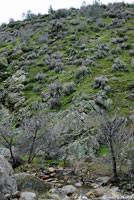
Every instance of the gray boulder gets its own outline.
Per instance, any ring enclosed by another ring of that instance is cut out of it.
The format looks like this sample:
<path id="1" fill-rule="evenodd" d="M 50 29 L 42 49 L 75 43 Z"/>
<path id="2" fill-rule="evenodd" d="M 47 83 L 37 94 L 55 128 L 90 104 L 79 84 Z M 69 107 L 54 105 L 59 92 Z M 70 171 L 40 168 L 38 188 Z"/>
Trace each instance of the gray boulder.
<path id="1" fill-rule="evenodd" d="M 9 149 L 4 147 L 0 147 L 0 155 L 6 156 L 10 156 L 10 152 Z"/>
<path id="2" fill-rule="evenodd" d="M 36 194 L 31 192 L 22 192 L 20 197 L 19 200 L 36 200 L 37 198 Z"/>
<path id="3" fill-rule="evenodd" d="M 26 173 L 17 173 L 19 174 L 15 174 L 15 178 L 17 183 L 18 189 L 20 191 L 34 191 L 38 193 L 42 193 L 46 192 L 49 188 L 49 185 L 37 177 L 33 175 Z"/>
<path id="4" fill-rule="evenodd" d="M 72 185 L 67 185 L 63 187 L 59 190 L 62 192 L 68 195 L 73 193 L 76 192 L 77 188 Z"/>
<path id="5" fill-rule="evenodd" d="M 11 194 L 17 191 L 17 186 L 15 178 L 12 167 L 11 166 L 7 160 L 1 155 L 0 156 L 0 191 L 2 194 L 3 195 L 9 193 L 7 194 Z"/>

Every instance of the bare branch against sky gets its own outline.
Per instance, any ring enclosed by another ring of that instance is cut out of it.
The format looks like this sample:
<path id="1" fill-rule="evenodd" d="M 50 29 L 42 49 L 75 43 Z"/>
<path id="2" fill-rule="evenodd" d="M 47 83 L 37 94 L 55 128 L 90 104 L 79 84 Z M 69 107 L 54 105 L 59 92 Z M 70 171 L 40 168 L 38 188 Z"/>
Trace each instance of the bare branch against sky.
<path id="1" fill-rule="evenodd" d="M 56 10 L 60 8 L 68 8 L 72 7 L 79 8 L 82 4 L 83 0 L 45 0 L 7 0 L 3 0 L 1 1 L 0 10 L 0 24 L 3 22 L 8 22 L 10 18 L 12 18 L 16 20 L 20 20 L 22 16 L 22 13 L 28 11 L 26 10 L 31 10 L 32 12 L 36 14 L 40 13 L 43 14 L 48 12 L 48 8 L 50 7 L 50 4 L 54 10 Z M 101 2 L 105 4 L 106 4 L 109 2 L 115 2 L 115 0 L 102 0 Z M 92 4 L 93 0 L 85 0 L 86 4 Z M 127 0 L 127 2 L 131 3 L 134 0 Z M 120 2 L 123 0 L 116 0 L 116 2 Z"/>

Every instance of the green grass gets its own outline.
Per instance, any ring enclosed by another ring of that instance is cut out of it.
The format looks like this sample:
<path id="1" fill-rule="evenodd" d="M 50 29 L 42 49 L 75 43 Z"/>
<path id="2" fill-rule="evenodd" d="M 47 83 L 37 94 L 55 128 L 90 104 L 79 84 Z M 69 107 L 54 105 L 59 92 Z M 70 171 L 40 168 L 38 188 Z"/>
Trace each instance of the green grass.
<path id="1" fill-rule="evenodd" d="M 3 85 L 3 82 L 0 82 L 0 87 L 4 86 Z"/>
<path id="2" fill-rule="evenodd" d="M 100 157 L 110 152 L 109 151 L 109 150 L 107 146 L 105 145 L 101 145 L 98 152 L 97 153 L 98 157 Z"/>

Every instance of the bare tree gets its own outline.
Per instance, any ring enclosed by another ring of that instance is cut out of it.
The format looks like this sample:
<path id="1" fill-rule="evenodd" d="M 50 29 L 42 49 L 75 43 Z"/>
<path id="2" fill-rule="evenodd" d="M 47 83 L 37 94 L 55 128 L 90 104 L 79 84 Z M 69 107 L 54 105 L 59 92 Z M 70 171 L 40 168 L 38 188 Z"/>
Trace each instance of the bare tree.
<path id="1" fill-rule="evenodd" d="M 13 151 L 13 147 L 16 143 L 16 139 L 18 134 L 15 127 L 15 121 L 14 112 L 13 114 L 5 119 L 0 121 L 0 141 L 3 146 L 9 149 L 11 157 L 13 164 L 14 166 L 16 163 L 16 159 Z"/>
<path id="2" fill-rule="evenodd" d="M 37 114 L 30 118 L 31 117 L 27 117 L 22 121 L 21 126 L 24 132 L 23 133 L 20 138 L 20 142 L 18 146 L 22 155 L 27 155 L 28 157 L 28 163 L 31 163 L 35 157 L 37 153 L 41 148 L 43 142 L 44 142 L 43 138 L 44 138 L 45 133 L 46 117 L 44 116 L 39 112 Z"/>
<path id="3" fill-rule="evenodd" d="M 108 115 L 107 117 L 103 117 L 102 123 L 101 124 L 99 128 L 99 138 L 101 143 L 106 144 L 110 152 L 111 156 L 112 164 L 113 176 L 114 180 L 118 180 L 117 168 L 117 164 L 118 160 L 123 152 L 125 148 L 129 143 L 131 140 L 131 131 L 128 131 L 127 122 L 126 118 L 114 116 L 110 118 Z"/>

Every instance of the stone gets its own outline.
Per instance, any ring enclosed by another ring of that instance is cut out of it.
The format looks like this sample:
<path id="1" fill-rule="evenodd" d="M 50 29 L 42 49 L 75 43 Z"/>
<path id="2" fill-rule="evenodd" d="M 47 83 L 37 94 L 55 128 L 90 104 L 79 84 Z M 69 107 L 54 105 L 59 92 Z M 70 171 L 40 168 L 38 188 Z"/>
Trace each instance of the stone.
<path id="1" fill-rule="evenodd" d="M 47 198 L 41 200 L 49 199 L 54 200 L 70 200 L 70 196 L 69 198 L 67 195 L 59 193 L 47 193 L 47 197 L 46 195 Z"/>
<path id="2" fill-rule="evenodd" d="M 19 174 L 15 174 L 15 176 L 19 192 L 20 191 L 31 191 L 31 190 L 35 191 L 39 193 L 43 193 L 47 191 L 50 187 L 49 185 L 42 180 L 35 176 L 27 173 L 17 173 Z"/>
<path id="3" fill-rule="evenodd" d="M 60 189 L 59 190 L 64 193 L 68 195 L 71 194 L 75 193 L 77 189 L 77 188 L 72 185 L 67 185 L 65 186 L 64 186 Z"/>
<path id="4" fill-rule="evenodd" d="M 31 192 L 22 192 L 20 195 L 20 196 L 19 200 L 36 200 L 37 198 L 36 194 Z"/>
<path id="5" fill-rule="evenodd" d="M 82 182 L 77 182 L 79 183 L 75 183 L 76 188 L 77 187 L 81 187 L 82 186 Z"/>
<path id="6" fill-rule="evenodd" d="M 53 167 L 49 167 L 48 170 L 51 174 L 52 173 L 56 171 L 55 170 Z"/>
<path id="7" fill-rule="evenodd" d="M 87 192 L 85 196 L 88 198 L 92 198 L 90 199 L 97 198 L 102 196 L 104 195 L 100 192 L 96 190 L 92 191 L 89 191 L 88 194 Z"/>
<path id="8" fill-rule="evenodd" d="M 77 193 L 73 193 L 71 196 L 71 199 L 76 200 L 78 199 L 78 194 Z"/>
<path id="9" fill-rule="evenodd" d="M 0 147 L 0 155 L 6 156 L 10 156 L 10 152 L 9 149 L 8 149 L 4 147 Z"/>
<path id="10" fill-rule="evenodd" d="M 82 196 L 82 197 L 83 198 L 79 197 L 79 200 L 89 200 L 86 196 Z"/>
<path id="11" fill-rule="evenodd" d="M 3 194 L 11 194 L 17 191 L 17 186 L 13 170 L 11 166 L 8 161 L 3 157 L 5 156 L 0 155 L 0 192 Z"/>

